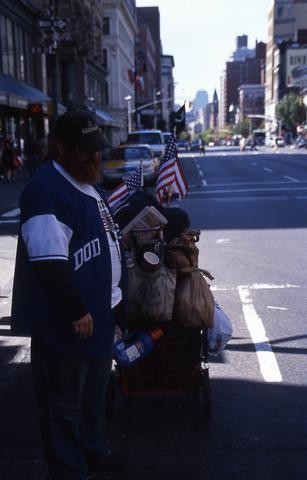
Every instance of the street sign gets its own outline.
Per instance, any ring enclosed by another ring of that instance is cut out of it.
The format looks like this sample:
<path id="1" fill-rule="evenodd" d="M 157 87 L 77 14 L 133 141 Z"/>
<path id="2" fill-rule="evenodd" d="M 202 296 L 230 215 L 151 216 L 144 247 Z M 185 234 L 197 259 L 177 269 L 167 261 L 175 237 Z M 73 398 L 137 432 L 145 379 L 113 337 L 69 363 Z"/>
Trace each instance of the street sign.
<path id="1" fill-rule="evenodd" d="M 43 19 L 43 18 L 38 20 L 38 27 L 42 29 L 53 29 L 64 30 L 67 26 L 67 20 L 62 18 L 48 19 Z"/>
<path id="2" fill-rule="evenodd" d="M 59 19 L 53 19 L 53 26 L 58 29 L 63 30 L 67 27 L 67 23 L 66 19 L 57 18 Z"/>
<path id="3" fill-rule="evenodd" d="M 39 21 L 38 19 L 38 24 L 39 28 L 51 28 L 52 24 L 51 20 L 45 19 L 40 19 Z"/>

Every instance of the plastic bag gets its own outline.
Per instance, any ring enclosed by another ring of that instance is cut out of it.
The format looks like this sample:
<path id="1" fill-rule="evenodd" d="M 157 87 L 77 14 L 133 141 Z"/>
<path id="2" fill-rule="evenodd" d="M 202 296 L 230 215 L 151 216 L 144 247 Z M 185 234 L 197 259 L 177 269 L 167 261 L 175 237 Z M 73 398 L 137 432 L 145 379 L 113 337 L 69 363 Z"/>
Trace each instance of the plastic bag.
<path id="1" fill-rule="evenodd" d="M 207 345 L 209 354 L 215 356 L 222 352 L 231 337 L 233 332 L 233 328 L 231 322 L 229 318 L 221 308 L 218 304 L 215 304 L 214 313 L 214 318 L 213 327 L 208 329 L 207 334 L 207 338 L 208 342 Z"/>

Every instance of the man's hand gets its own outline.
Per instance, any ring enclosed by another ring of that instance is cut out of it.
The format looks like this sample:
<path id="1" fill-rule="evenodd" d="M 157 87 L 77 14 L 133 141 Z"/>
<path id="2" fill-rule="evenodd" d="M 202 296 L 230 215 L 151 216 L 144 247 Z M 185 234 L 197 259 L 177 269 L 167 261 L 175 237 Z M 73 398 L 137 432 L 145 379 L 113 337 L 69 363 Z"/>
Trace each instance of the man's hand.
<path id="1" fill-rule="evenodd" d="M 90 313 L 87 313 L 85 316 L 78 320 L 73 322 L 72 324 L 74 331 L 75 334 L 80 338 L 84 339 L 92 336 L 93 332 L 93 319 Z"/>

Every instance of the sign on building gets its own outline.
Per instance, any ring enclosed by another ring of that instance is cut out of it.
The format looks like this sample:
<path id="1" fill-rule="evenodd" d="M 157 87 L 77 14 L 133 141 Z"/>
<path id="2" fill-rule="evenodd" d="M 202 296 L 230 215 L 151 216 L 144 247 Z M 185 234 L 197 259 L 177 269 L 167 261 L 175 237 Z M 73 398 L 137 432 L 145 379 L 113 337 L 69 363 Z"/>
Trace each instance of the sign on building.
<path id="1" fill-rule="evenodd" d="M 301 48 L 291 49 L 291 48 L 287 50 L 286 61 L 286 81 L 287 87 L 307 88 L 307 48 Z"/>

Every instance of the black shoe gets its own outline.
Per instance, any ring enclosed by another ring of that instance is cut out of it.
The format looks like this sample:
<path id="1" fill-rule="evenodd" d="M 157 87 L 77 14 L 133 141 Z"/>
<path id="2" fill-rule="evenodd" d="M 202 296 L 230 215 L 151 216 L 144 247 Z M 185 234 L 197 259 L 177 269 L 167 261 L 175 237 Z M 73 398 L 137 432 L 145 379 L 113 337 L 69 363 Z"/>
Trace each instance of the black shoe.
<path id="1" fill-rule="evenodd" d="M 110 453 L 110 454 L 106 459 L 93 461 L 88 462 L 89 469 L 91 472 L 112 471 L 116 471 L 123 470 L 126 464 L 126 459 L 120 455 L 112 453 Z"/>

